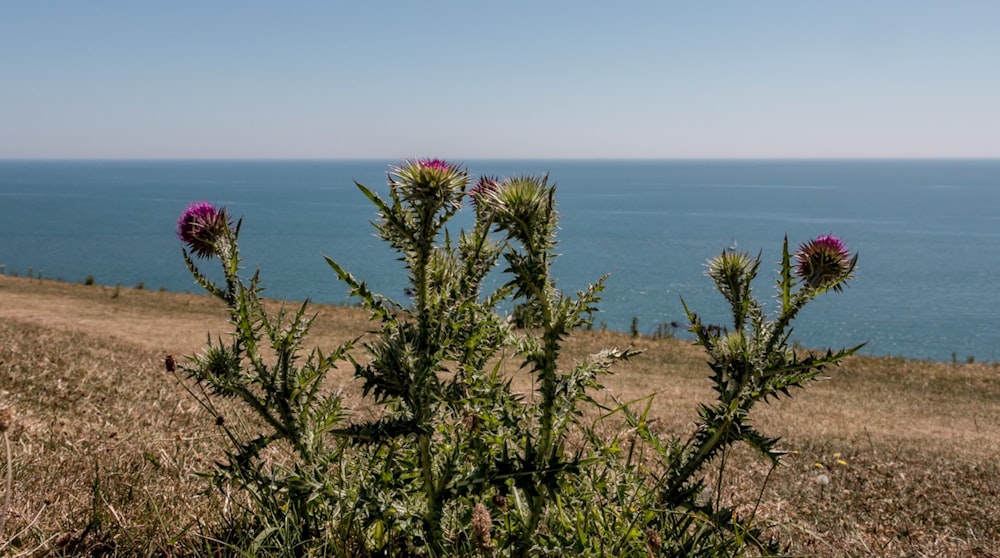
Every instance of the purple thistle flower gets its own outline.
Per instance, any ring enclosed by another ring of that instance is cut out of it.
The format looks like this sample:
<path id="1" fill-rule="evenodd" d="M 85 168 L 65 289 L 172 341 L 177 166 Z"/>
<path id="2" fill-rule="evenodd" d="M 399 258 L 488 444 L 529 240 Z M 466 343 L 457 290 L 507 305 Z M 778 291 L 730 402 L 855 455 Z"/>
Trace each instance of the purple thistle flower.
<path id="1" fill-rule="evenodd" d="M 838 238 L 832 235 L 823 235 L 800 246 L 795 256 L 797 261 L 796 273 L 807 285 L 813 288 L 818 288 L 829 285 L 840 279 L 844 278 L 853 270 L 854 261 L 850 256 L 845 244 Z M 837 285 L 833 290 L 840 290 Z"/>
<path id="2" fill-rule="evenodd" d="M 486 198 L 501 188 L 503 184 L 500 180 L 495 177 L 482 176 L 479 180 L 476 185 L 469 190 L 469 194 L 474 206 L 477 210 L 480 206 L 480 201 L 484 201 Z"/>
<path id="3" fill-rule="evenodd" d="M 208 258 L 217 255 L 217 241 L 224 236 L 231 226 L 225 209 L 218 209 L 206 202 L 194 202 L 187 207 L 177 222 L 177 234 L 180 240 L 185 243 L 197 257 Z"/>
<path id="4" fill-rule="evenodd" d="M 448 172 L 454 169 L 455 166 L 443 160 L 434 158 L 436 159 L 424 159 L 417 161 L 417 165 L 422 168 L 435 170 L 443 172 Z"/>

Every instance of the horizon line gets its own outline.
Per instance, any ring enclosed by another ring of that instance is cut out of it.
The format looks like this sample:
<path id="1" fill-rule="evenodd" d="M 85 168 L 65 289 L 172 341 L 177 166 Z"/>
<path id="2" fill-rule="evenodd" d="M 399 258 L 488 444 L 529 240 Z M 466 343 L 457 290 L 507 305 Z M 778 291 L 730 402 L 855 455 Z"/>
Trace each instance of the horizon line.
<path id="1" fill-rule="evenodd" d="M 780 162 L 869 161 L 904 161 L 909 162 L 932 161 L 1000 161 L 999 156 L 884 156 L 846 156 L 774 157 L 579 157 L 467 157 L 442 157 L 454 161 L 545 161 L 578 162 L 743 162 L 768 161 Z M 427 159 L 431 157 L 260 157 L 157 157 L 0 157 L 0 162 L 300 162 L 403 161 Z"/>

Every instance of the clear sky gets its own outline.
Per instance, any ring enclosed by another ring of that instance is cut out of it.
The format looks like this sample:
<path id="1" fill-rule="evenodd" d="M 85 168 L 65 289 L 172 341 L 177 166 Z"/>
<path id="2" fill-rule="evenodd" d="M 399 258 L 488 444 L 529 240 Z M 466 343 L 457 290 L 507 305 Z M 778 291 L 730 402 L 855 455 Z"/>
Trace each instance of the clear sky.
<path id="1" fill-rule="evenodd" d="M 158 1 L 0 0 L 0 158 L 391 158 L 437 156 L 453 158 L 643 158 L 1000 157 L 1000 1 L 846 0 L 828 1 L 470 1 Z"/>

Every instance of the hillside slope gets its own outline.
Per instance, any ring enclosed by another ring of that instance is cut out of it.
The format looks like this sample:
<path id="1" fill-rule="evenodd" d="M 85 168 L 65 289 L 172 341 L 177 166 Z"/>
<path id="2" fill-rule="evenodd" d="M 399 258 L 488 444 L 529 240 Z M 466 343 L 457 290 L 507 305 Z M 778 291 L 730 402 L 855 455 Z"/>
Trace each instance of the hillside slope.
<path id="1" fill-rule="evenodd" d="M 209 469 L 218 451 L 218 433 L 175 377 L 164 372 L 163 359 L 198 352 L 208 336 L 226 335 L 225 309 L 205 296 L 73 284 L 0 276 L 0 407 L 11 407 L 16 415 L 11 430 L 14 481 L 8 521 L 0 538 L 0 553 L 61 549 L 69 553 L 114 550 L 124 554 L 155 554 L 198 546 L 200 525 L 215 520 L 225 503 L 216 494 L 201 495 L 206 485 L 195 473 Z M 993 364 L 958 365 L 859 356 L 831 373 L 831 378 L 761 410 L 755 421 L 768 433 L 781 436 L 790 453 L 784 465 L 771 473 L 756 456 L 740 453 L 728 464 L 727 491 L 750 512 L 761 495 L 758 512 L 797 553 L 821 556 L 1000 556 L 1000 368 Z M 578 358 L 607 346 L 632 346 L 646 351 L 606 380 L 607 390 L 628 401 L 657 391 L 655 408 L 665 430 L 682 432 L 690 428 L 697 402 L 712 397 L 700 349 L 674 339 L 656 340 L 602 332 L 580 332 L 568 341 L 567 358 Z M 365 313 L 355 308 L 319 307 L 311 344 L 328 347 L 368 329 Z M 333 381 L 348 391 L 357 388 L 346 371 Z M 523 390 L 531 387 L 515 363 L 508 367 Z"/>

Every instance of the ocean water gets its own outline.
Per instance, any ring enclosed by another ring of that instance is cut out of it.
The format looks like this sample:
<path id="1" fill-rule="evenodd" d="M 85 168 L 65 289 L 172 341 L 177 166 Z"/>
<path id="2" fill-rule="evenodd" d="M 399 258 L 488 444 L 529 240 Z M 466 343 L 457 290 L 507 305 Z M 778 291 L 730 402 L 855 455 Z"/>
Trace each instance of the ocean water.
<path id="1" fill-rule="evenodd" d="M 792 337 L 806 347 L 840 347 L 868 341 L 863 353 L 926 359 L 996 361 L 1000 347 L 1000 160 L 874 161 L 463 161 L 472 175 L 547 174 L 556 185 L 561 227 L 556 275 L 561 289 L 575 291 L 610 272 L 596 325 L 627 332 L 634 317 L 643 333 L 652 333 L 659 324 L 684 321 L 681 297 L 708 322 L 725 323 L 726 310 L 704 273 L 706 260 L 731 246 L 763 257 L 756 292 L 770 301 L 784 236 L 793 247 L 820 234 L 836 234 L 860 255 L 856 279 L 844 293 L 827 293 L 804 309 Z M 223 205 L 243 220 L 241 246 L 248 268 L 260 268 L 269 297 L 347 303 L 346 292 L 321 257 L 327 254 L 381 292 L 403 299 L 404 275 L 397 258 L 373 234 L 374 209 L 354 185 L 355 180 L 384 193 L 388 161 L 0 161 L 0 261 L 5 273 L 35 274 L 77 282 L 92 274 L 98 283 L 197 292 L 182 262 L 174 222 L 189 202 L 203 200 Z M 470 223 L 471 211 L 463 211 L 451 226 L 456 230 Z"/>

